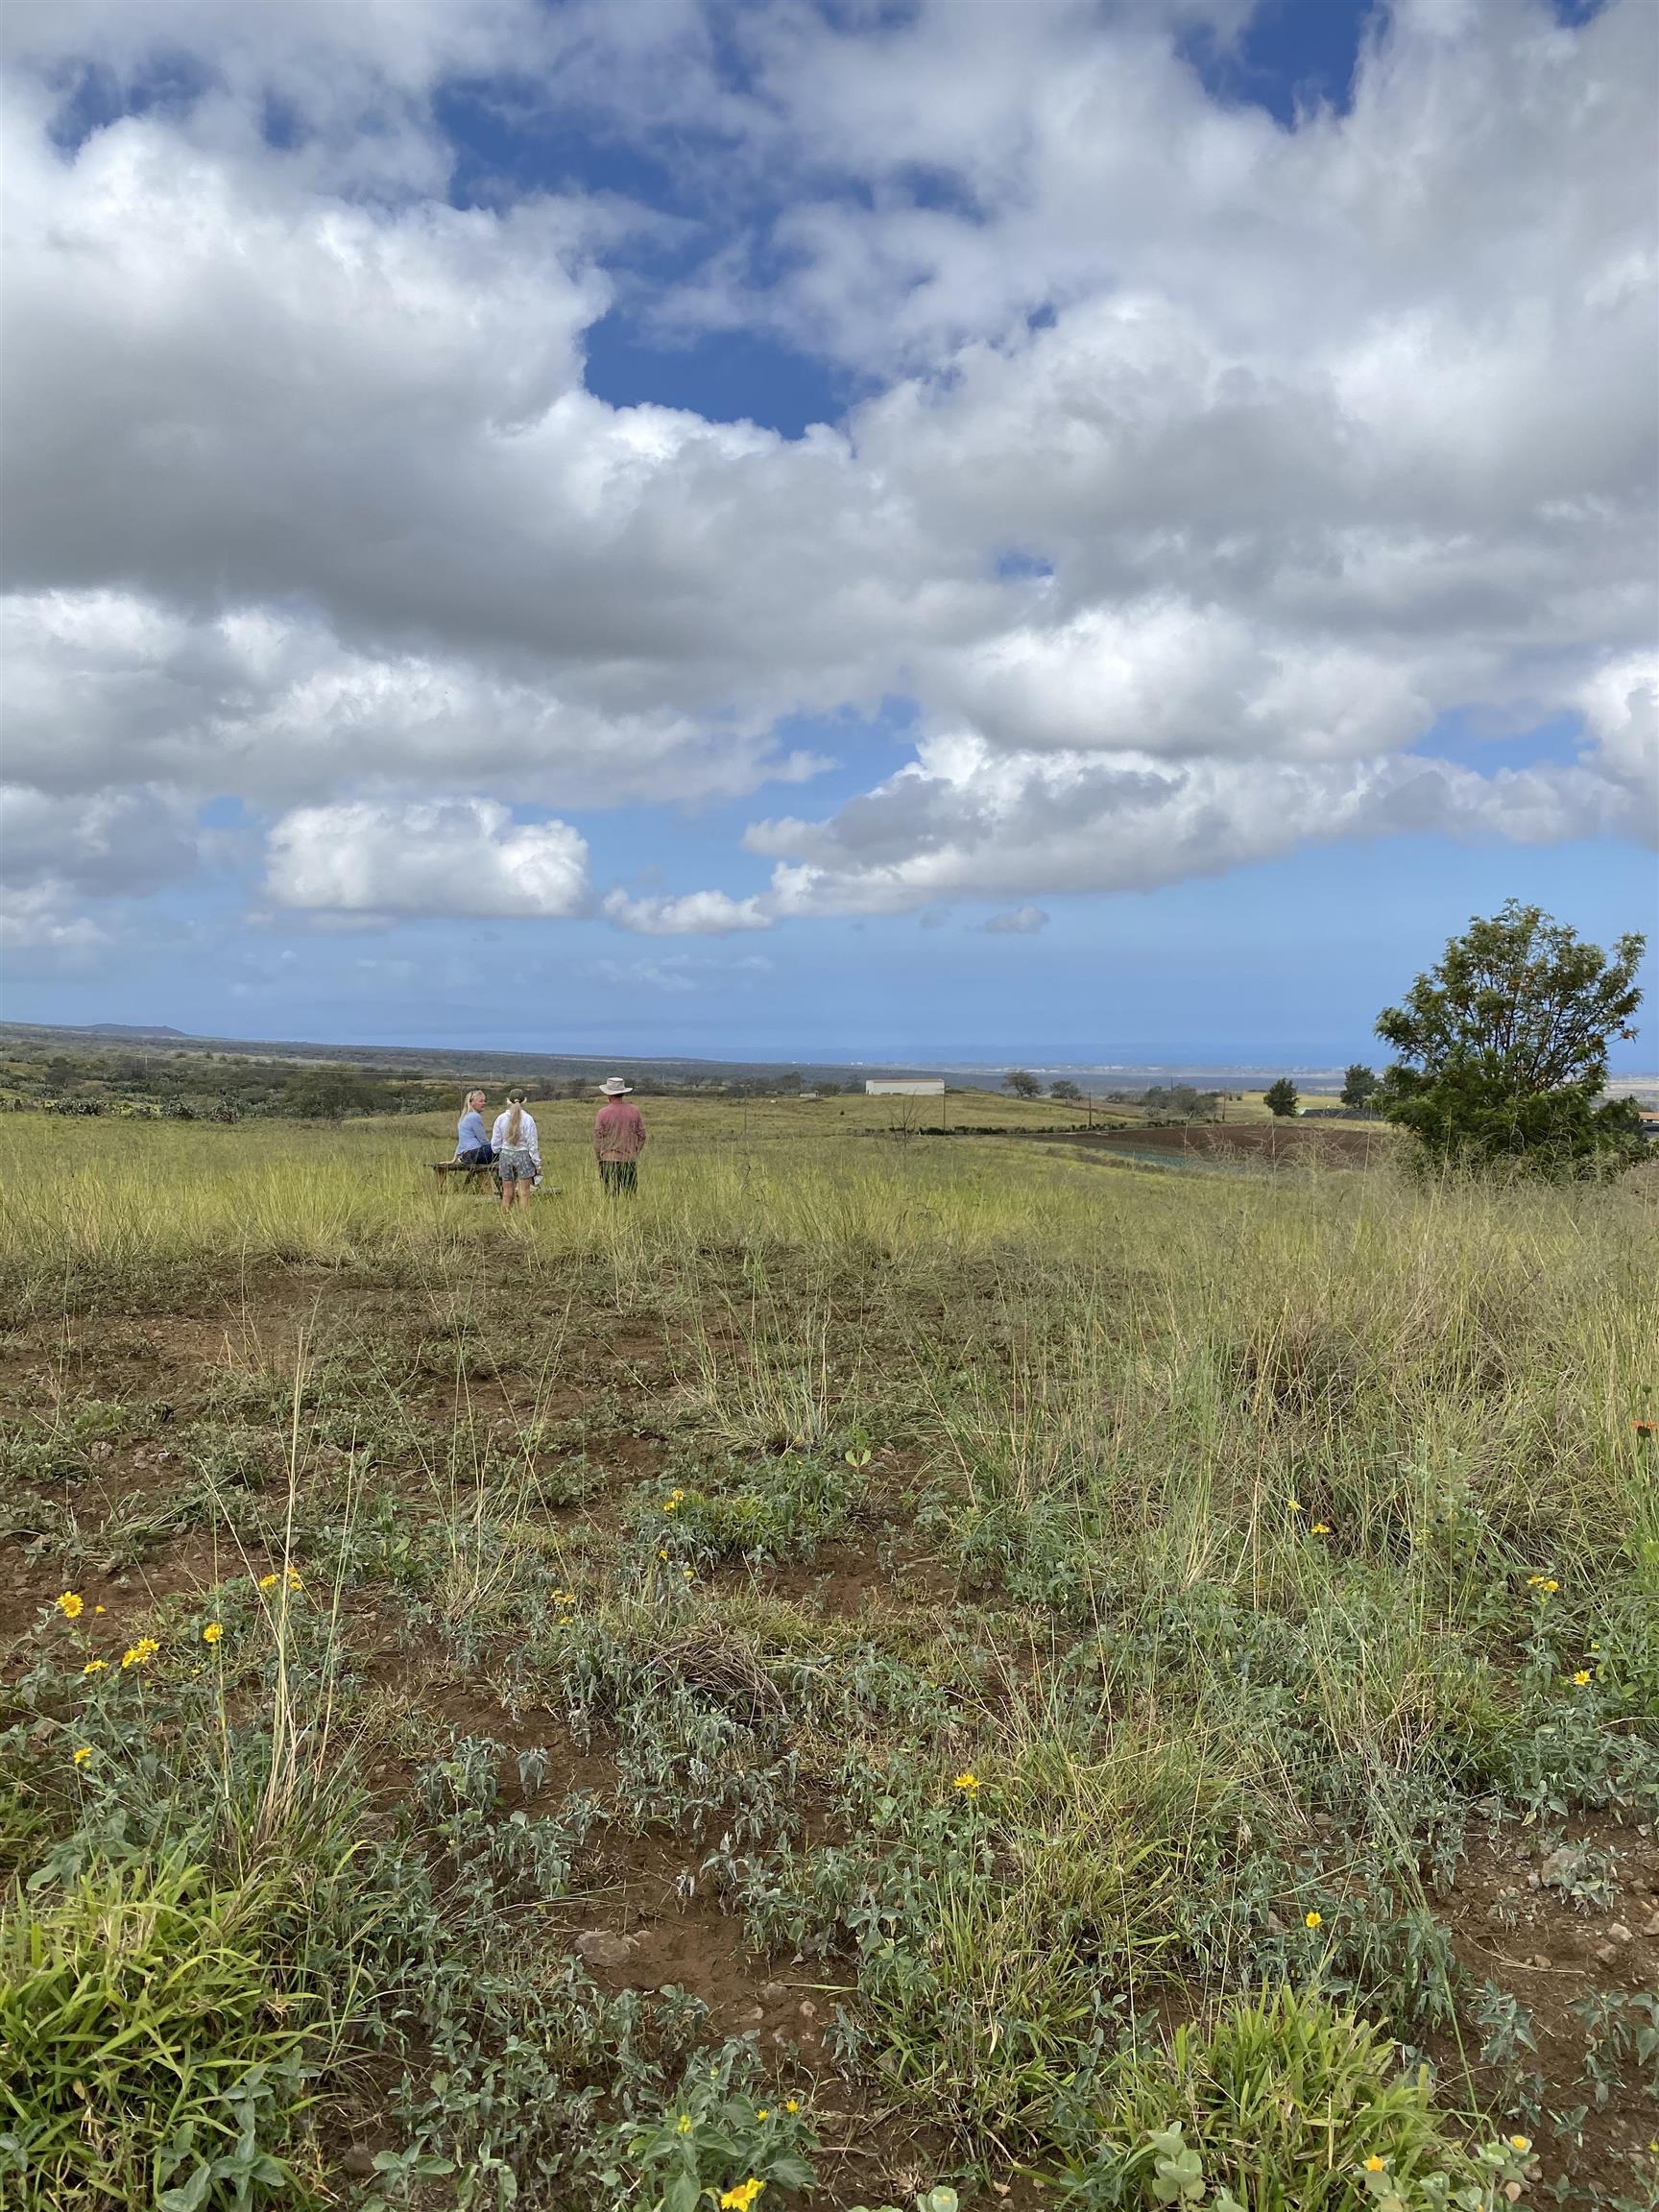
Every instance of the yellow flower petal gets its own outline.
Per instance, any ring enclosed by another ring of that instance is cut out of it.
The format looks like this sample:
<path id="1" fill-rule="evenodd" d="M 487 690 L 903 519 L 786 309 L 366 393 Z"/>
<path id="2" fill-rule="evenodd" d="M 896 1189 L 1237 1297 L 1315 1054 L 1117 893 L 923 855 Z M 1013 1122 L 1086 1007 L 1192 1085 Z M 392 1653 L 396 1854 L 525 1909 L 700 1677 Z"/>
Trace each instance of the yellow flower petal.
<path id="1" fill-rule="evenodd" d="M 1305 1926 L 1310 1930 L 1315 1930 L 1323 1925 L 1323 1915 L 1315 1910 L 1308 1911 L 1305 1915 Z"/>

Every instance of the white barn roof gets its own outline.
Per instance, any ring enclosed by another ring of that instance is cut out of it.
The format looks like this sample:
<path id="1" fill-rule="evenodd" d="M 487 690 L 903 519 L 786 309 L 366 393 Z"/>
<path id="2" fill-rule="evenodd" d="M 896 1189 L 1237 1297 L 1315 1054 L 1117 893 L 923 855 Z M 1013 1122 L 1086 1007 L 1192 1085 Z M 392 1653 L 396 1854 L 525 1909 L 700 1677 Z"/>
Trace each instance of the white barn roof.
<path id="1" fill-rule="evenodd" d="M 945 1089 L 944 1077 L 907 1077 L 903 1078 L 867 1078 L 865 1084 L 866 1094 L 870 1095 L 943 1095 Z"/>

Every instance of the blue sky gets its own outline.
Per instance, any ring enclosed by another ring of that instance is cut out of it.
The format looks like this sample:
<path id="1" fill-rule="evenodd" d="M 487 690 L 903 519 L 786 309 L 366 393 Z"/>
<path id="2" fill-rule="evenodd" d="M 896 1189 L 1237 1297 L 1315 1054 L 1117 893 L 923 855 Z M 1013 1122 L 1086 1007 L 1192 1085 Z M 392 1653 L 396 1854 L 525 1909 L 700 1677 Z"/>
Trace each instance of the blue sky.
<path id="1" fill-rule="evenodd" d="M 1473 913 L 1531 899 L 1601 941 L 1656 918 L 1653 10 L 1635 0 L 1451 12 L 1423 0 L 1044 0 L 820 9 L 442 0 L 423 9 L 21 0 L 6 20 L 7 711 L 0 927 L 7 1014 L 16 1020 L 156 1022 L 211 1034 L 716 1055 L 1328 1063 L 1367 1051 L 1373 1016 Z"/>

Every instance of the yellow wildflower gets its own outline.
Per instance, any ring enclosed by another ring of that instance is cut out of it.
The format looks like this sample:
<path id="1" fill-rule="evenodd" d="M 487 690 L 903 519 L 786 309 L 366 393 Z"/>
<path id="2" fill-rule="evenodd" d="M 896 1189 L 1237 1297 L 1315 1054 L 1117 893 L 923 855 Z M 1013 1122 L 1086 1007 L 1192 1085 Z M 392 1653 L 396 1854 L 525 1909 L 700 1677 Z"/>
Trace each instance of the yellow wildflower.
<path id="1" fill-rule="evenodd" d="M 145 1664 L 159 1648 L 158 1641 L 145 1636 L 124 1653 L 121 1664 L 123 1669 Z"/>
<path id="2" fill-rule="evenodd" d="M 1531 2150 L 1531 2139 L 1520 2134 L 1512 2134 L 1508 2139 L 1509 2147 L 1519 2153 L 1524 2155 Z"/>
<path id="3" fill-rule="evenodd" d="M 1378 2154 L 1373 2153 L 1365 2161 L 1364 2170 L 1369 2173 L 1380 2173 L 1386 2170 L 1387 2161 Z"/>
<path id="4" fill-rule="evenodd" d="M 752 2176 L 744 2182 L 721 2194 L 718 2200 L 723 2212 L 748 2212 L 765 2186 L 764 2181 Z"/>
<path id="5" fill-rule="evenodd" d="M 258 1578 L 258 1588 L 262 1591 L 268 1591 L 275 1588 L 280 1578 L 276 1573 L 273 1572 Z"/>
<path id="6" fill-rule="evenodd" d="M 785 2101 L 784 2107 L 785 2112 L 791 2115 L 797 2114 L 800 2109 L 800 2101 L 794 2098 L 790 2098 Z"/>
<path id="7" fill-rule="evenodd" d="M 1556 1594 L 1559 1588 L 1559 1582 L 1552 1578 L 1545 1578 L 1539 1586 L 1543 1595 L 1547 1598 Z"/>
<path id="8" fill-rule="evenodd" d="M 1331 1526 L 1323 1522 L 1312 1524 L 1311 1532 L 1314 1536 L 1323 1536 L 1331 1533 Z"/>
<path id="9" fill-rule="evenodd" d="M 981 1787 L 979 1780 L 972 1770 L 966 1770 L 954 1776 L 952 1786 L 957 1791 L 972 1796 L 977 1794 Z"/>
<path id="10" fill-rule="evenodd" d="M 73 1753 L 73 1764 L 77 1767 L 81 1767 L 92 1757 L 92 1747 L 88 1745 L 82 1745 Z"/>
<path id="11" fill-rule="evenodd" d="M 683 1568 L 683 1575 L 685 1579 L 689 1580 L 694 1578 L 694 1569 L 688 1565 Z"/>
<path id="12" fill-rule="evenodd" d="M 1306 1510 L 1300 1501 L 1293 1497 L 1286 1500 L 1287 1509 L 1293 1512 L 1300 1512 Z"/>
<path id="13" fill-rule="evenodd" d="M 763 2122 L 770 2117 L 769 2108 L 757 2108 L 756 2115 L 757 2122 Z"/>
<path id="14" fill-rule="evenodd" d="M 676 2131 L 682 2135 L 689 2134 L 693 2128 L 693 2122 L 691 2116 L 687 2113 L 682 2113 L 678 2118 L 676 2124 Z"/>
<path id="15" fill-rule="evenodd" d="M 79 1617 L 84 1609 L 84 1599 L 78 1594 L 71 1591 L 65 1591 L 59 1596 L 54 1602 L 66 1620 L 73 1620 Z"/>
<path id="16" fill-rule="evenodd" d="M 223 1638 L 224 1630 L 222 1623 L 214 1621 L 207 1623 L 203 1630 L 203 1641 L 210 1645 L 215 1644 Z"/>
<path id="17" fill-rule="evenodd" d="M 297 1592 L 301 1591 L 304 1587 L 302 1576 L 290 1565 L 285 1572 L 285 1578 L 287 1587 L 290 1591 Z"/>
<path id="18" fill-rule="evenodd" d="M 94 1606 L 94 1612 L 95 1616 L 100 1616 L 106 1613 L 106 1608 L 102 1603 Z"/>
<path id="19" fill-rule="evenodd" d="M 1589 1686 L 1592 1679 L 1592 1671 L 1587 1669 L 1580 1669 L 1573 1673 L 1572 1680 L 1574 1685 L 1580 1688 Z"/>
<path id="20" fill-rule="evenodd" d="M 90 1675 L 108 1670 L 108 1661 L 101 1658 L 97 1658 L 87 1662 L 83 1669 L 84 1675 Z"/>
<path id="21" fill-rule="evenodd" d="M 665 1547 L 659 1547 L 657 1554 L 660 1561 L 666 1562 L 669 1556 Z"/>
<path id="22" fill-rule="evenodd" d="M 1323 1916 L 1317 1910 L 1310 1910 L 1305 1915 L 1305 1926 L 1310 1930 L 1315 1930 L 1323 1925 Z"/>

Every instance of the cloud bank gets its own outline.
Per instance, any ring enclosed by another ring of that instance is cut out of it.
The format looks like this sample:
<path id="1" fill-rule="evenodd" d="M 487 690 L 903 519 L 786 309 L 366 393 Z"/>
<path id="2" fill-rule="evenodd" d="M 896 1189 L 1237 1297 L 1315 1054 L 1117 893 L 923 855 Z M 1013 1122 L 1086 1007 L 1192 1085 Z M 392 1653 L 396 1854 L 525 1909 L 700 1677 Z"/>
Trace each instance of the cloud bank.
<path id="1" fill-rule="evenodd" d="M 89 941 L 101 900 L 144 898 L 203 865 L 202 807 L 233 796 L 264 843 L 265 900 L 293 913 L 604 919 L 646 936 L 729 934 L 819 913 L 923 911 L 955 900 L 1013 901 L 1005 930 L 1040 898 L 1146 888 L 1328 842 L 1426 831 L 1527 842 L 1654 834 L 1659 797 L 1654 695 L 1655 12 L 1624 0 L 1570 28 L 1539 0 L 1486 10 L 1403 0 L 1372 26 L 1347 112 L 1314 108 L 1292 128 L 1208 91 L 1178 36 L 1205 9 L 923 4 L 902 18 L 752 10 L 720 36 L 700 8 L 112 6 L 8 12 L 3 345 L 8 867 L 13 934 L 50 946 Z M 780 781 L 809 792 L 822 760 L 781 733 L 792 717 L 875 712 L 895 698 L 914 707 L 910 759 L 839 805 L 757 802 L 741 851 L 771 863 L 765 890 L 606 891 L 565 812 L 744 800 Z M 611 405 L 587 380 L 593 327 L 641 285 L 664 332 L 764 332 L 852 377 L 857 403 L 799 437 L 665 405 Z M 441 96 L 484 83 L 543 119 L 677 153 L 678 213 L 566 183 L 467 188 Z M 1434 754 L 1449 717 L 1471 732 L 1569 727 L 1577 757 L 1498 770 Z M 156 96 L 157 58 L 189 60 Z M 700 196 L 719 174 L 724 228 Z"/>

